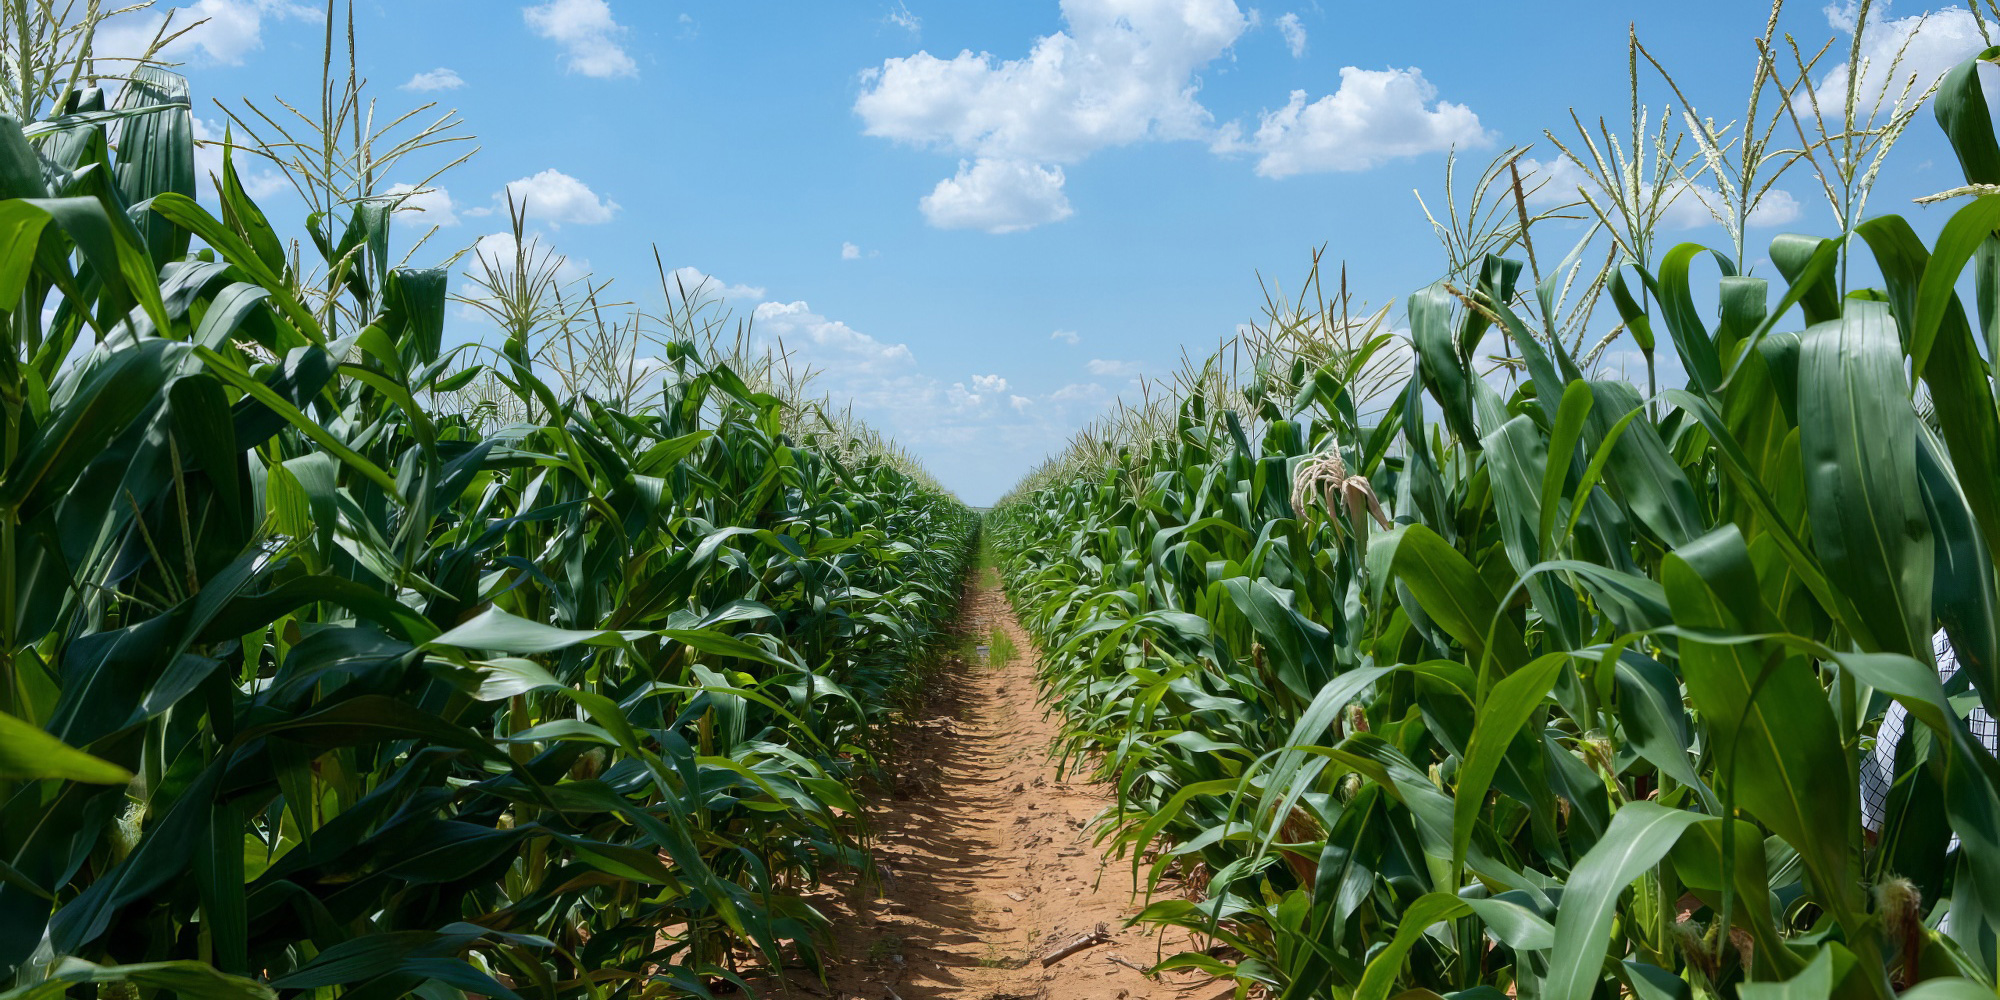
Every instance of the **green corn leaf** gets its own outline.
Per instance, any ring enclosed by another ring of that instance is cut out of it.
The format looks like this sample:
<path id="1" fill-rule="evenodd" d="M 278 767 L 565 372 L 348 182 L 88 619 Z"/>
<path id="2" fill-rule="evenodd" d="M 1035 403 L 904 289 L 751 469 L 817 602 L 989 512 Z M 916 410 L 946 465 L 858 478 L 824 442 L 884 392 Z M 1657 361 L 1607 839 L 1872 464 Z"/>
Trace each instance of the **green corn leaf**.
<path id="1" fill-rule="evenodd" d="M 1541 989 L 1548 1000 L 1587 1000 L 1596 989 L 1607 952 L 1615 908 L 1622 891 L 1667 854 L 1689 827 L 1703 820 L 1700 814 L 1666 808 L 1652 802 L 1629 802 L 1617 810 L 1604 836 L 1578 863 L 1565 884 L 1562 904 L 1555 926 L 1555 945 Z"/>
<path id="2" fill-rule="evenodd" d="M 66 745 L 52 735 L 18 718 L 0 712 L 0 780 L 60 780 L 99 784 L 120 784 L 132 780 L 132 774 L 123 768 Z"/>
<path id="3" fill-rule="evenodd" d="M 1928 650 L 1934 626 L 1930 614 L 1934 551 L 1920 493 L 1916 454 L 1919 421 L 1909 403 L 1900 347 L 1889 311 L 1876 303 L 1852 302 L 1840 321 L 1812 327 L 1805 336 L 1800 375 L 1801 448 L 1814 547 L 1831 583 L 1851 597 L 1858 620 L 1844 622 L 1864 645 L 1914 655 Z"/>
<path id="4" fill-rule="evenodd" d="M 1568 657 L 1565 653 L 1550 653 L 1537 658 L 1495 684 L 1479 702 L 1474 731 L 1460 765 L 1458 782 L 1453 791 L 1452 860 L 1454 871 L 1462 867 L 1480 810 L 1507 749 L 1546 698 Z"/>
<path id="5" fill-rule="evenodd" d="M 277 993 L 266 985 L 244 977 L 221 973 L 207 963 L 190 960 L 104 966 L 69 957 L 60 960 L 45 981 L 0 993 L 0 1000 L 58 1000 L 79 984 L 129 983 L 139 987 L 169 992 L 186 1000 L 276 1000 Z"/>

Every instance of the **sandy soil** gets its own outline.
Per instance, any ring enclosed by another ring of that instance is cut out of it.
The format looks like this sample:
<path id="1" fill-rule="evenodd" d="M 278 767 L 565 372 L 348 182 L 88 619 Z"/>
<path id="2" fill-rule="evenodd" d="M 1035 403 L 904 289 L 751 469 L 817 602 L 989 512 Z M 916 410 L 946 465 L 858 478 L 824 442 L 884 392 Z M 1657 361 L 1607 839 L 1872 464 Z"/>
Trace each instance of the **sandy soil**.
<path id="1" fill-rule="evenodd" d="M 872 810 L 880 883 L 832 890 L 820 901 L 839 930 L 829 983 L 794 980 L 780 995 L 848 1000 L 1022 1000 L 1207 1000 L 1230 993 L 1228 987 L 1193 973 L 1170 973 L 1154 979 L 1139 970 L 1186 946 L 1179 934 L 1165 948 L 1149 930 L 1123 926 L 1136 908 L 1129 862 L 1107 862 L 1091 841 L 1088 821 L 1110 803 L 1109 788 L 1077 778 L 1062 779 L 1048 753 L 1060 729 L 1037 702 L 1032 644 L 990 580 L 968 592 L 961 627 L 982 638 L 998 627 L 1011 635 L 1018 652 L 1012 664 L 954 664 L 934 682 L 925 709 L 902 728 L 893 795 L 879 797 Z M 1102 925 L 1111 938 L 1044 968 L 1042 959 Z"/>

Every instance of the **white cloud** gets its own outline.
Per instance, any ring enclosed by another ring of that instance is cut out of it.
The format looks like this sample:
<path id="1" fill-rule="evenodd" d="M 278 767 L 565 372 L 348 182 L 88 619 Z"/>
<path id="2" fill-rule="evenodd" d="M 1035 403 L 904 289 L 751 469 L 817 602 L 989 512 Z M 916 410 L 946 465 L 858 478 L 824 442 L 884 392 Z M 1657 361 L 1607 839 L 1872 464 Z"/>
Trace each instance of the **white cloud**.
<path id="1" fill-rule="evenodd" d="M 464 81 L 456 71 L 446 67 L 439 67 L 432 70 L 417 73 L 408 81 L 401 85 L 401 89 L 422 92 L 458 89 L 464 85 Z"/>
<path id="2" fill-rule="evenodd" d="M 521 9 L 525 22 L 535 34 L 555 42 L 562 48 L 568 72 L 601 79 L 638 76 L 637 66 L 620 41 L 628 30 L 617 23 L 606 0 L 551 0 L 543 4 Z"/>
<path id="3" fill-rule="evenodd" d="M 621 208 L 616 202 L 599 196 L 580 180 L 551 168 L 508 183 L 504 191 L 496 197 L 496 202 L 503 202 L 510 193 L 517 205 L 524 205 L 528 218 L 559 228 L 564 223 L 587 225 L 608 222 Z"/>
<path id="4" fill-rule="evenodd" d="M 842 260 L 851 260 L 858 259 L 862 256 L 861 249 L 855 244 L 851 242 L 843 242 L 840 255 Z"/>
<path id="5" fill-rule="evenodd" d="M 1752 227 L 1771 227 L 1790 224 L 1802 215 L 1802 205 L 1788 192 L 1772 188 L 1750 213 L 1746 223 Z"/>
<path id="6" fill-rule="evenodd" d="M 169 32 L 196 25 L 162 49 L 158 57 L 170 60 L 186 60 L 198 53 L 212 63 L 241 66 L 245 56 L 264 47 L 262 34 L 266 16 L 304 20 L 319 20 L 324 12 L 315 6 L 283 0 L 197 0 L 173 8 Z M 108 19 L 100 25 L 93 43 L 93 54 L 102 59 L 135 58 L 142 55 L 163 24 L 168 24 L 168 12 L 141 8 Z"/>
<path id="7" fill-rule="evenodd" d="M 1580 189 L 1595 194 L 1602 189 L 1587 173 L 1566 156 L 1559 156 L 1545 163 L 1533 158 L 1523 158 L 1517 161 L 1529 204 L 1538 207 L 1549 207 L 1578 201 Z"/>
<path id="8" fill-rule="evenodd" d="M 570 258 L 557 252 L 539 233 L 528 233 L 525 244 L 518 244 L 511 232 L 497 232 L 480 237 L 471 248 L 471 256 L 476 259 L 468 263 L 467 270 L 475 274 L 481 273 L 479 262 L 483 261 L 501 270 L 510 270 L 516 266 L 517 256 L 524 251 L 532 266 L 538 261 L 555 260 L 557 280 L 565 284 L 586 278 L 590 273 L 589 260 Z"/>
<path id="9" fill-rule="evenodd" d="M 931 226 L 947 229 L 971 228 L 993 233 L 1015 232 L 1068 218 L 1074 212 L 1063 190 L 1065 179 L 1062 168 L 1011 160 L 982 159 L 970 164 L 962 160 L 955 176 L 940 181 L 931 193 L 920 200 L 920 208 Z"/>
<path id="10" fill-rule="evenodd" d="M 1211 119 L 1196 99 L 1196 71 L 1225 52 L 1248 26 L 1232 0 L 1064 0 L 1061 10 L 1069 28 L 1038 39 L 1026 58 L 998 61 L 990 54 L 965 51 L 946 61 L 924 52 L 890 59 L 863 74 L 864 90 L 854 105 L 869 135 L 984 157 L 1072 162 L 1103 148 L 1149 139 L 1198 137 Z"/>
<path id="11" fill-rule="evenodd" d="M 742 284 L 733 285 L 691 266 L 683 266 L 668 273 L 668 283 L 676 292 L 701 301 L 721 300 L 727 303 L 745 305 L 763 302 L 767 293 L 765 287 Z"/>
<path id="12" fill-rule="evenodd" d="M 1273 178 L 1314 171 L 1367 169 L 1399 157 L 1491 142 L 1475 114 L 1464 105 L 1441 101 L 1419 69 L 1343 69 L 1340 89 L 1308 105 L 1303 90 L 1283 109 L 1265 113 L 1257 133 L 1245 142 L 1241 125 L 1214 129 L 1212 113 L 1199 102 L 1200 71 L 1225 54 L 1261 17 L 1229 0 L 1061 0 L 1064 29 L 1036 39 L 1026 56 L 1013 60 L 965 50 L 947 60 L 924 51 L 887 60 L 861 74 L 862 92 L 854 104 L 865 134 L 964 156 L 956 176 L 941 182 L 920 204 L 933 226 L 1009 232 L 1059 220 L 1073 213 L 1062 187 L 1061 164 L 1075 164 L 1101 149 L 1140 142 L 1203 139 L 1218 153 L 1259 153 L 1258 172 Z M 1287 13 L 1276 22 L 1290 52 L 1302 58 L 1307 36 L 1299 16 Z"/>
<path id="13" fill-rule="evenodd" d="M 222 173 L 224 157 L 223 140 L 230 134 L 223 124 L 195 117 L 192 121 L 192 133 L 195 140 L 194 159 L 198 196 L 207 199 L 216 199 L 216 182 Z M 240 153 L 234 157 L 238 177 L 252 201 L 261 201 L 290 187 L 283 175 L 274 169 L 259 166 L 267 161 L 252 154 Z"/>
<path id="14" fill-rule="evenodd" d="M 1091 375 L 1117 377 L 1131 377 L 1140 374 L 1144 368 L 1143 363 L 1135 361 L 1100 359 L 1092 359 L 1086 363 L 1086 369 Z"/>
<path id="15" fill-rule="evenodd" d="M 399 183 L 391 186 L 385 193 L 392 195 L 411 193 L 400 202 L 397 208 L 398 213 L 413 213 L 415 222 L 420 226 L 452 227 L 460 222 L 449 193 L 445 188 L 433 186 L 419 190 L 407 183 Z"/>
<path id="16" fill-rule="evenodd" d="M 1212 147 L 1219 153 L 1246 151 L 1258 153 L 1257 174 L 1278 179 L 1301 173 L 1366 170 L 1396 158 L 1490 144 L 1491 139 L 1474 112 L 1464 105 L 1437 100 L 1436 90 L 1417 68 L 1368 70 L 1350 66 L 1341 69 L 1341 85 L 1334 93 L 1307 104 L 1307 92 L 1294 89 L 1285 108 L 1263 113 L 1258 130 L 1245 142 L 1235 125 L 1225 129 Z"/>
<path id="17" fill-rule="evenodd" d="M 1050 399 L 1058 402 L 1069 403 L 1101 403 L 1109 399 L 1109 391 L 1102 385 L 1095 383 L 1071 383 L 1050 394 Z"/>
<path id="18" fill-rule="evenodd" d="M 887 23 L 907 31 L 913 35 L 920 35 L 922 22 L 920 18 L 909 10 L 906 3 L 900 1 L 891 9 L 884 19 Z"/>
<path id="19" fill-rule="evenodd" d="M 905 373 L 917 361 L 907 344 L 886 344 L 840 321 L 820 315 L 804 302 L 767 302 L 758 306 L 754 315 L 754 327 L 760 336 L 781 340 L 807 362 L 826 369 L 843 382 L 867 382 L 872 389 L 884 376 Z"/>
<path id="20" fill-rule="evenodd" d="M 964 411 L 980 407 L 985 401 L 984 395 L 967 390 L 963 383 L 953 383 L 946 392 L 947 403 L 953 410 Z"/>
<path id="21" fill-rule="evenodd" d="M 1534 190 L 1528 199 L 1531 206 L 1546 207 L 1576 202 L 1579 189 L 1587 191 L 1610 211 L 1609 201 L 1596 181 L 1567 157 L 1559 157 L 1547 164 L 1528 157 L 1519 161 L 1524 184 Z M 1680 181 L 1670 185 L 1659 226 L 1669 231 L 1694 229 L 1717 224 L 1714 210 L 1722 207 L 1722 196 L 1717 188 L 1709 184 Z M 1791 224 L 1802 216 L 1802 204 L 1787 191 L 1774 188 L 1767 191 L 1746 220 L 1753 229 Z"/>
<path id="22" fill-rule="evenodd" d="M 1986 47 L 1973 14 L 1958 5 L 1900 18 L 1887 17 L 1889 3 L 1878 2 L 1864 31 L 1861 57 L 1862 69 L 1856 89 L 1859 116 L 1865 119 L 1880 100 L 1884 110 L 1901 94 L 1905 83 L 1915 76 L 1910 96 L 1913 100 L 1952 67 Z M 1830 124 L 1841 121 L 1852 69 L 1844 60 L 1821 78 L 1812 95 Z M 1829 23 L 1836 31 L 1853 34 L 1859 6 L 1851 0 L 1846 5 L 1830 4 L 1823 8 Z M 1844 54 L 1850 45 L 1841 42 L 1834 47 Z"/>
<path id="23" fill-rule="evenodd" d="M 1289 12 L 1278 18 L 1277 25 L 1293 58 L 1303 58 L 1307 44 L 1307 34 L 1297 14 Z"/>
<path id="24" fill-rule="evenodd" d="M 1046 393 L 1018 385 L 999 373 L 969 373 L 955 382 L 926 371 L 908 345 L 866 333 L 814 309 L 808 302 L 765 300 L 763 288 L 726 284 L 699 269 L 686 267 L 670 272 L 668 279 L 707 284 L 732 300 L 763 299 L 749 310 L 754 346 L 782 350 L 792 370 L 818 372 L 807 388 L 808 396 L 826 395 L 835 411 L 850 405 L 854 414 L 917 455 L 942 480 L 974 502 L 986 502 L 1002 493 L 1019 473 L 1059 447 L 1087 421 L 1101 413 L 1115 395 L 1097 382 L 1075 383 Z M 512 253 L 511 242 L 499 235 L 490 251 Z"/>
<path id="25" fill-rule="evenodd" d="M 1250 24 L 1232 0 L 1062 0 L 1065 29 L 1037 39 L 1026 57 L 1010 60 L 966 50 L 947 60 L 923 51 L 889 60 L 862 73 L 863 90 L 854 106 L 867 134 L 921 147 L 969 155 L 977 162 L 941 184 L 921 204 L 933 225 L 1011 231 L 1065 218 L 1072 212 L 1061 194 L 1062 169 L 1047 165 L 1077 162 L 1098 150 L 1143 141 L 1201 138 L 1213 119 L 1197 99 L 1197 71 L 1225 53 Z M 1032 199 L 989 208 L 984 189 L 1003 187 L 1017 195 L 1032 193 Z"/>
<path id="26" fill-rule="evenodd" d="M 1059 340 L 1071 346 L 1075 346 L 1080 341 L 1080 336 L 1075 330 L 1059 330 L 1052 331 L 1050 335 L 1050 340 Z"/>

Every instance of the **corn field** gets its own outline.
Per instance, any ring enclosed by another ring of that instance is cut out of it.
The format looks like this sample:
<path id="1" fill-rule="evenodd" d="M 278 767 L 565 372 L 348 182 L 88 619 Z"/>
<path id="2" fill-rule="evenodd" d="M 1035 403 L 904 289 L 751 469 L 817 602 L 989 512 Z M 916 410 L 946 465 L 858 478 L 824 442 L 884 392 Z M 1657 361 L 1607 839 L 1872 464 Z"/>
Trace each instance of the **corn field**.
<path id="1" fill-rule="evenodd" d="M 1265 319 L 1085 430 L 982 517 L 885 435 L 805 389 L 812 379 L 656 261 L 665 315 L 618 303 L 534 239 L 509 188 L 510 249 L 417 268 L 403 203 L 467 156 L 454 111 L 377 118 L 328 5 L 320 115 L 231 108 L 211 191 L 199 187 L 190 84 L 155 58 L 178 35 L 168 17 L 145 54 L 112 76 L 91 55 L 100 5 L 0 0 L 0 770 L 0 999 L 574 1000 L 765 995 L 795 987 L 838 1000 L 839 922 L 884 877 L 874 823 L 933 680 L 991 689 L 1013 666 L 1061 729 L 1049 756 L 1110 803 L 1081 833 L 1134 898 L 1128 922 L 1176 944 L 1147 964 L 1109 958 L 1156 985 L 1185 974 L 1243 1000 L 1991 1000 L 2000 983 L 2000 144 L 1975 55 L 1930 86 L 1823 109 L 1811 86 L 1819 58 L 1766 28 L 1741 124 L 1641 107 L 1641 66 L 1682 90 L 1633 34 L 1631 131 L 1547 138 L 1588 183 L 1551 209 L 1522 146 L 1423 204 L 1448 272 L 1393 308 L 1363 308 L 1319 257 L 1298 293 L 1267 292 Z M 1919 199 L 1945 220 L 1931 239 L 1902 215 L 1865 213 L 1879 164 L 1906 129 L 1936 127 L 1965 184 Z M 1747 220 L 1792 166 L 1819 180 L 1839 232 L 1749 242 Z M 1728 245 L 1657 244 L 1669 202 L 1700 178 Z M 298 228 L 270 219 L 237 171 L 245 156 L 278 169 L 311 211 Z M 963 623 L 973 593 L 1001 601 L 980 562 L 991 559 L 1014 615 Z M 1115 939 L 1048 933 L 1042 968 Z M 497 330 L 497 344 L 452 342 L 454 310 Z M 1638 351 L 1646 384 L 1611 374 L 1612 350 Z M 1534 246 L 1551 231 L 1583 236 L 1560 258 Z M 1059 802 L 1038 778 L 999 797 Z M 986 723 L 956 717 L 931 727 L 945 740 Z M 424 155 L 446 165 L 388 185 Z M 1659 380 L 1663 347 L 1686 381 Z M 1852 12 L 1856 61 L 1869 4 Z"/>
<path id="2" fill-rule="evenodd" d="M 488 364 L 442 346 L 448 274 L 390 266 L 390 205 L 366 199 L 313 226 L 322 260 L 306 268 L 224 163 L 218 217 L 196 203 L 186 82 L 141 66 L 112 105 L 85 88 L 45 122 L 0 121 L 0 426 L 0 978 L 6 998 L 101 996 L 591 997 L 710 994 L 752 965 L 817 969 L 827 919 L 802 898 L 826 873 L 867 868 L 858 786 L 877 771 L 882 723 L 935 661 L 978 528 L 969 510 L 880 451 L 801 439 L 801 414 L 684 327 L 632 400 L 569 391 L 535 360 L 533 323 L 518 326 Z"/>
<path id="3" fill-rule="evenodd" d="M 1685 365 L 1688 384 L 1655 394 L 1589 373 L 1555 323 L 1563 277 L 1493 251 L 1408 299 L 1410 369 L 1374 392 L 1397 338 L 1367 327 L 1306 362 L 1297 350 L 1236 352 L 1197 367 L 1146 408 L 1096 430 L 1018 489 L 990 518 L 1013 601 L 1046 653 L 1041 672 L 1073 763 L 1117 786 L 1097 833 L 1148 901 L 1137 921 L 1187 929 L 1202 946 L 1164 959 L 1278 998 L 1385 998 L 1992 997 L 2000 955 L 2000 765 L 1965 720 L 1969 709 L 1999 710 L 2000 410 L 1990 366 L 2000 325 L 1999 148 L 1976 73 L 1993 48 L 1948 73 L 1929 100 L 1969 185 L 1929 245 L 1898 215 L 1871 216 L 1837 240 L 1781 235 L 1766 251 L 1782 282 L 1740 275 L 1743 253 L 1680 244 L 1650 261 L 1630 252 L 1607 287 L 1625 333 L 1652 359 L 1655 331 Z M 1516 378 L 1488 377 L 1476 345 L 1497 332 Z M 1866 806 L 1857 791 L 1872 760 L 1887 760 L 1884 800 Z M 1712 313 L 1696 306 L 1697 260 L 1719 268 Z M 1308 304 L 1306 323 L 1353 331 Z M 1908 738 L 1890 743 L 1888 718 L 1907 718 Z"/>

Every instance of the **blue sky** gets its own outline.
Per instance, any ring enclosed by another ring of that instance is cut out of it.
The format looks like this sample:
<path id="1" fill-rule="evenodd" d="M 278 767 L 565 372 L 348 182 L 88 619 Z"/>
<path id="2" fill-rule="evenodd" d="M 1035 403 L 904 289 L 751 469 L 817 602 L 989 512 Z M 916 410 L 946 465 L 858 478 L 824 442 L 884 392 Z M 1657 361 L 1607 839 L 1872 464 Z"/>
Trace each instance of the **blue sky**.
<path id="1" fill-rule="evenodd" d="M 498 200 L 508 188 L 529 197 L 535 233 L 625 298 L 656 308 L 653 244 L 668 264 L 708 275 L 731 308 L 826 372 L 817 384 L 909 448 L 967 501 L 988 503 L 1144 374 L 1163 374 L 1259 315 L 1262 278 L 1292 288 L 1322 243 L 1360 298 L 1386 305 L 1439 276 L 1445 264 L 1412 191 L 1437 201 L 1447 147 L 1474 171 L 1507 145 L 1534 143 L 1537 163 L 1556 162 L 1542 129 L 1573 136 L 1569 114 L 1620 121 L 1626 113 L 1626 27 L 1631 22 L 1706 117 L 1739 118 L 1766 9 L 1754 2 L 1364 5 L 1326 0 L 1085 0 L 685 3 L 632 0 L 358 0 L 359 63 L 384 114 L 433 101 L 460 112 L 480 151 L 443 178 L 401 235 L 444 223 L 414 261 L 429 264 L 506 228 Z M 211 134 L 225 121 L 214 101 L 315 100 L 323 13 L 292 0 L 200 0 L 189 13 L 211 19 L 175 48 Z M 1869 49 L 1882 61 L 1912 34 L 1905 69 L 1931 76 L 1982 47 L 1966 11 L 1877 4 Z M 1926 111 L 1893 155 L 1870 210 L 1925 215 L 1906 199 L 1957 184 L 1955 164 Z M 1750 232 L 1753 247 L 1784 230 L 1827 232 L 1832 223 L 1815 184 L 1801 172 L 1783 181 Z M 1843 71 L 1851 12 L 1798 2 L 1780 23 L 1809 48 L 1838 39 L 1813 79 Z M 1664 237 L 1721 243 L 1724 234 L 1698 211 L 1678 212 Z M 468 309 L 456 312 L 452 336 L 468 340 L 486 332 Z M 290 196 L 266 177 L 267 209 L 284 219 Z M 1645 100 L 1671 103 L 1649 71 Z M 159 11 L 144 11 L 115 28 L 128 34 Z"/>

